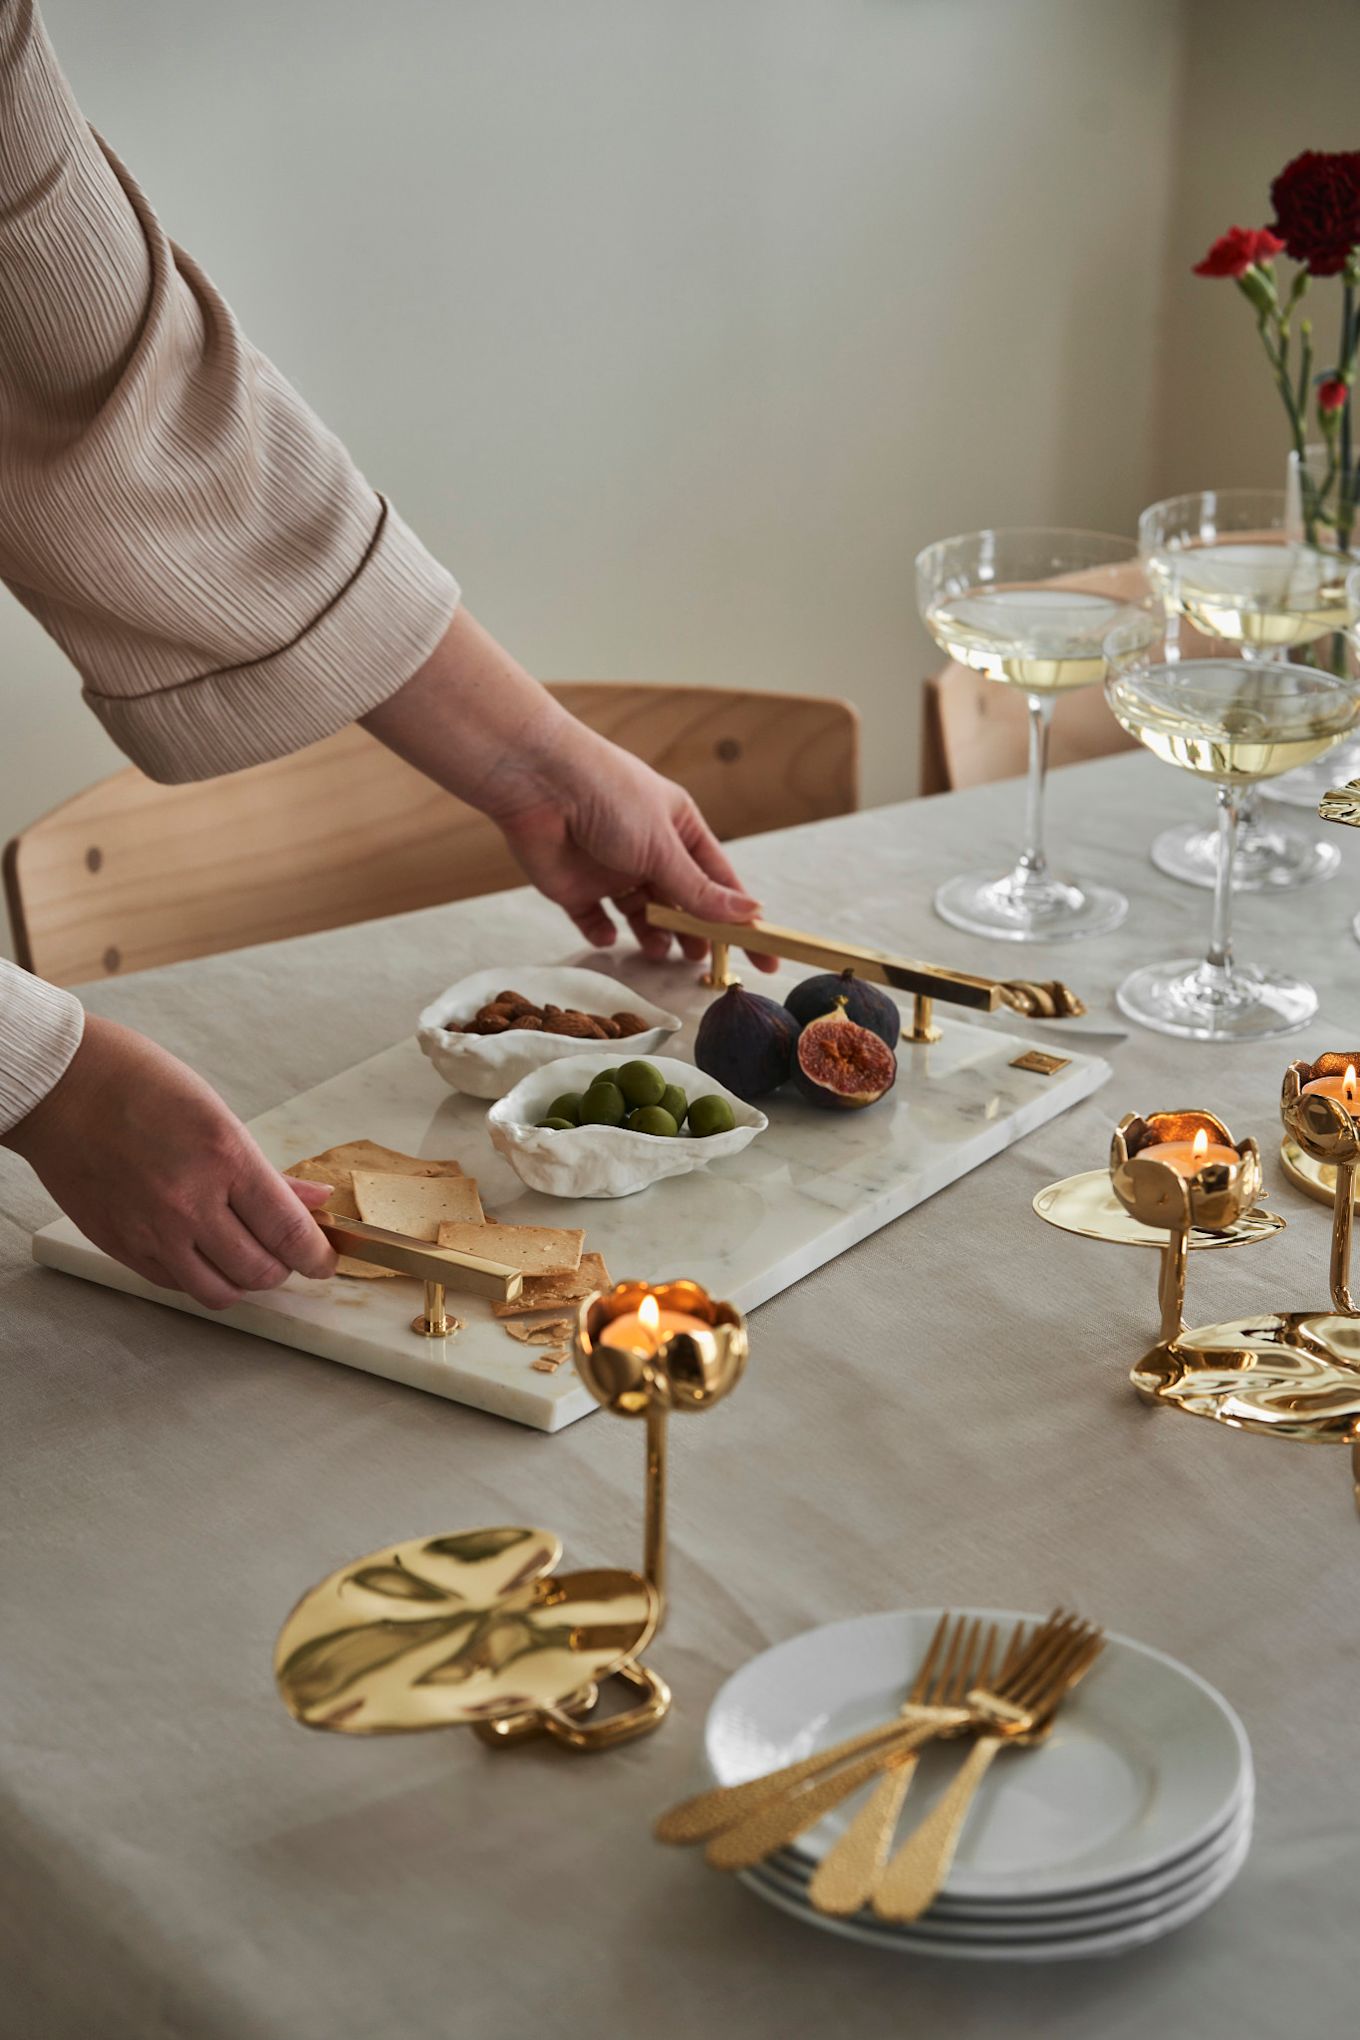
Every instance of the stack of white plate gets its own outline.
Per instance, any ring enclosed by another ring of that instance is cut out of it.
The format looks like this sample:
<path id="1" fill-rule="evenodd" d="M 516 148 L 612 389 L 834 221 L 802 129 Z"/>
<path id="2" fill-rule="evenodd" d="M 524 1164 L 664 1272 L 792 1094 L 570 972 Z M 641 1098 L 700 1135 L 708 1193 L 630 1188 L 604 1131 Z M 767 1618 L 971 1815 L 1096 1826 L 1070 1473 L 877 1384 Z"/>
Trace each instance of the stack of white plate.
<path id="1" fill-rule="evenodd" d="M 980 1960 L 1042 1961 L 1119 1952 L 1158 1938 L 1198 1916 L 1228 1888 L 1244 1862 L 1251 1840 L 1254 1792 L 1249 1744 L 1235 1712 L 1205 1681 L 1167 1656 L 1121 1636 L 1114 1636 L 1062 1710 L 1048 1742 L 999 1752 L 977 1796 L 943 1892 L 926 1915 L 908 1926 L 883 1922 L 869 1910 L 838 1920 L 813 1910 L 806 1893 L 811 1873 L 863 1802 L 859 1796 L 742 1879 L 763 1898 L 806 1923 L 886 1949 Z M 940 1610 L 918 1610 L 863 1617 L 807 1632 L 763 1653 L 728 1680 L 714 1701 L 706 1726 L 706 1758 L 715 1781 L 734 1785 L 797 1760 L 889 1717 L 897 1708 L 934 1631 Z M 958 1739 L 926 1751 L 903 1812 L 899 1841 L 928 1808 L 969 1747 Z M 1005 1624 L 1034 1619 L 992 1610 L 968 1611 Z"/>

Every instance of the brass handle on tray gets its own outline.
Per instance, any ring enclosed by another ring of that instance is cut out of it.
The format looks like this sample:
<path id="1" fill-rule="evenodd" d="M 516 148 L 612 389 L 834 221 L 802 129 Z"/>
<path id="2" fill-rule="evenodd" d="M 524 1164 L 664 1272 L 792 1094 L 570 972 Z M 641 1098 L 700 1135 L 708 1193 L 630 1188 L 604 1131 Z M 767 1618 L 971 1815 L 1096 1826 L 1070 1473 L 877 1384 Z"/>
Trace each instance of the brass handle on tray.
<path id="1" fill-rule="evenodd" d="M 1057 1020 L 1083 1015 L 1086 1009 L 1079 997 L 1060 981 L 999 981 L 905 958 L 855 944 L 830 940 L 758 921 L 748 924 L 714 922 L 652 902 L 646 910 L 649 923 L 676 933 L 694 935 L 711 942 L 712 964 L 703 981 L 720 988 L 734 981 L 729 965 L 730 948 L 738 946 L 832 970 L 851 969 L 860 977 L 913 995 L 913 1021 L 904 1034 L 914 1044 L 940 1039 L 931 1014 L 934 1000 L 990 1013 L 1004 1006 L 1027 1017 Z"/>
<path id="2" fill-rule="evenodd" d="M 444 1309 L 446 1287 L 507 1302 L 517 1299 L 522 1287 L 522 1272 L 507 1264 L 426 1243 L 358 1220 L 321 1211 L 313 1214 L 326 1239 L 341 1254 L 423 1279 L 425 1286 L 425 1311 L 412 1323 L 412 1329 L 427 1337 L 448 1337 L 456 1327 Z"/>

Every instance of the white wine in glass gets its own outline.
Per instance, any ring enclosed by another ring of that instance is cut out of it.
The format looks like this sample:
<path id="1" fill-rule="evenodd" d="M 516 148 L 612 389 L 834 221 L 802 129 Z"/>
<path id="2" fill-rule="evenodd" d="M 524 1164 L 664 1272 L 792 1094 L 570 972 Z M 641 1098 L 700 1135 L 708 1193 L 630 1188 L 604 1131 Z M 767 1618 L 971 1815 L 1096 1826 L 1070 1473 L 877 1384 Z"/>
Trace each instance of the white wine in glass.
<path id="1" fill-rule="evenodd" d="M 967 873 L 946 882 L 936 893 L 935 906 L 942 919 L 971 933 L 1015 941 L 1055 941 L 1102 933 L 1117 926 L 1127 911 L 1126 897 L 1113 889 L 1056 877 L 1047 864 L 1043 820 L 1048 731 L 1057 696 L 1102 681 L 1108 671 L 1104 645 L 1111 630 L 1122 626 L 1153 641 L 1161 629 L 1130 541 L 1101 534 L 1050 529 L 977 531 L 927 546 L 916 561 L 918 600 L 924 622 L 937 643 L 956 660 L 1026 695 L 1030 732 L 1025 845 L 1017 863 L 1009 873 Z"/>
<path id="2" fill-rule="evenodd" d="M 1287 492 L 1281 490 L 1233 489 L 1192 492 L 1151 505 L 1140 517 L 1140 548 L 1150 577 L 1169 610 L 1205 636 L 1238 646 L 1244 659 L 1276 662 L 1336 629 L 1347 613 L 1343 571 L 1297 532 Z M 1262 817 L 1254 790 L 1242 798 L 1233 870 L 1235 888 L 1246 891 L 1292 889 L 1336 874 L 1340 859 L 1335 844 Z M 1216 884 L 1219 831 L 1192 824 L 1163 832 L 1152 845 L 1153 862 L 1170 876 L 1207 887 Z"/>
<path id="3" fill-rule="evenodd" d="M 1206 957 L 1145 966 L 1127 978 L 1116 993 L 1120 1007 L 1132 1019 L 1166 1034 L 1209 1040 L 1258 1040 L 1295 1031 L 1309 1022 L 1317 1010 L 1317 994 L 1304 980 L 1235 963 L 1231 941 L 1232 877 L 1239 805 L 1244 790 L 1319 757 L 1360 722 L 1360 681 L 1293 665 L 1211 657 L 1168 661 L 1116 631 L 1108 643 L 1111 671 L 1106 695 L 1119 722 L 1154 755 L 1213 784 L 1218 796 L 1220 841 L 1211 938 Z"/>

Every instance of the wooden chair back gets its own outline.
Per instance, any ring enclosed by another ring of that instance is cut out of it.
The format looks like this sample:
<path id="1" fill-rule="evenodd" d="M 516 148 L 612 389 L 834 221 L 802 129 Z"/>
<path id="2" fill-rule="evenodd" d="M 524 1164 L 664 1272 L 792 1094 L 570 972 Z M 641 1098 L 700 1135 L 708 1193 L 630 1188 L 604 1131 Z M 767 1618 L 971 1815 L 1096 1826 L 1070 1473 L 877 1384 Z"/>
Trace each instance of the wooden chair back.
<path id="1" fill-rule="evenodd" d="M 979 672 L 952 661 L 924 685 L 921 757 L 921 793 L 930 794 L 978 785 L 1024 774 L 1028 750 L 1028 710 L 1021 690 L 992 682 Z M 1057 699 L 1050 736 L 1049 762 L 1052 767 L 1081 762 L 1137 746 L 1114 718 L 1099 687 L 1077 689 Z"/>
<path id="2" fill-rule="evenodd" d="M 499 833 L 481 813 L 444 792 L 356 726 L 287 758 L 210 781 L 164 787 L 129 767 L 77 795 L 14 838 L 4 850 L 4 883 L 18 961 L 54 983 L 67 985 L 512 887 L 525 882 Z M 722 839 L 846 813 L 858 805 L 858 714 L 847 702 L 829 698 L 643 684 L 557 683 L 551 690 L 573 714 L 688 788 Z"/>

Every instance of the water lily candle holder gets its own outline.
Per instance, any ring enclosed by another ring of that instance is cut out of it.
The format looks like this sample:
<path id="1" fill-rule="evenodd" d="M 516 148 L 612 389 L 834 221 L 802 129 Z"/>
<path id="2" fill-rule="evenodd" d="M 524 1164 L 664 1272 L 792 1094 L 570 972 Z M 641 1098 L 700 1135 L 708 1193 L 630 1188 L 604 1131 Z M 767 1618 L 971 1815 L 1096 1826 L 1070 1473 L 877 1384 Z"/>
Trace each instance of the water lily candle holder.
<path id="1" fill-rule="evenodd" d="M 1251 1136 L 1237 1142 L 1216 1115 L 1202 1111 L 1178 1110 L 1125 1116 L 1113 1132 L 1110 1155 L 1111 1186 L 1118 1201 L 1134 1221 L 1169 1234 L 1161 1256 L 1159 1291 L 1162 1343 L 1171 1344 L 1182 1331 L 1189 1242 L 1191 1230 L 1226 1233 L 1258 1202 L 1263 1182 L 1259 1148 Z"/>
<path id="2" fill-rule="evenodd" d="M 584 1301 L 574 1344 L 580 1376 L 602 1407 L 646 1423 L 644 1574 L 617 1568 L 558 1575 L 562 1544 L 550 1530 L 503 1526 L 403 1541 L 342 1567 L 303 1596 L 286 1621 L 276 1643 L 274 1677 L 293 1718 L 310 1727 L 364 1736 L 463 1725 L 497 1746 L 546 1735 L 578 1752 L 608 1748 L 658 1727 L 672 1704 L 666 1683 L 639 1660 L 664 1613 L 666 1557 L 666 1449 L 668 1413 L 704 1411 L 730 1392 L 744 1372 L 749 1344 L 743 1315 L 692 1281 L 623 1282 Z M 632 1705 L 596 1716 L 599 1689 L 615 1679 L 632 1695 Z"/>
<path id="3" fill-rule="evenodd" d="M 1326 1052 L 1310 1062 L 1299 1059 L 1288 1066 L 1283 1080 L 1280 1111 L 1286 1137 L 1312 1162 L 1333 1172 L 1333 1218 L 1330 1269 L 1330 1285 L 1333 1308 L 1347 1317 L 1360 1314 L 1349 1287 L 1356 1172 L 1360 1165 L 1360 1050 Z"/>
<path id="4" fill-rule="evenodd" d="M 658 1626 L 665 1612 L 667 1431 L 670 1412 L 693 1413 L 709 1408 L 733 1389 L 744 1371 L 749 1347 L 745 1319 L 730 1303 L 719 1302 L 693 1281 L 674 1281 L 654 1286 L 628 1280 L 587 1299 L 580 1309 L 575 1339 L 575 1364 L 585 1386 L 603 1407 L 620 1415 L 643 1419 L 646 1425 L 644 1575 L 659 1597 Z"/>

